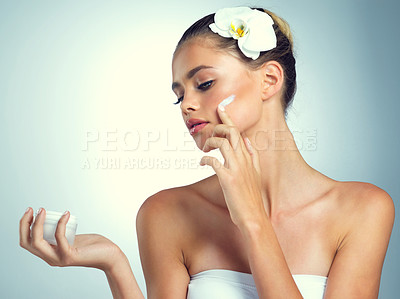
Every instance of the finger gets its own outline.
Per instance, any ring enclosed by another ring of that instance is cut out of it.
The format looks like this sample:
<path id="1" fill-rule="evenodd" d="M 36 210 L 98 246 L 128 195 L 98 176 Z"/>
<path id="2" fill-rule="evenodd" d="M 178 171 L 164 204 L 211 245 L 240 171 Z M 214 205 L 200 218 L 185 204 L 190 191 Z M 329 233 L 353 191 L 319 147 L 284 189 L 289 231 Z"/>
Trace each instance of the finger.
<path id="1" fill-rule="evenodd" d="M 228 140 L 224 138 L 216 137 L 211 137 L 206 140 L 203 151 L 207 152 L 213 149 L 219 148 L 222 155 L 224 159 L 226 168 L 230 168 L 230 165 L 234 165 L 236 164 L 232 162 L 236 159 L 234 152 Z"/>
<path id="2" fill-rule="evenodd" d="M 33 219 L 33 211 L 29 206 L 28 208 L 22 217 L 20 221 L 19 229 L 20 241 L 20 246 L 23 248 L 27 249 L 31 241 L 30 231 L 30 227 L 32 223 Z"/>
<path id="3" fill-rule="evenodd" d="M 32 242 L 40 242 L 42 239 L 43 241 L 43 227 L 45 219 L 45 210 L 42 208 L 40 208 L 34 220 L 32 227 Z"/>
<path id="4" fill-rule="evenodd" d="M 224 171 L 225 167 L 221 164 L 217 158 L 208 156 L 203 156 L 200 161 L 200 165 L 205 166 L 203 165 L 208 165 L 212 167 L 218 176 Z"/>
<path id="5" fill-rule="evenodd" d="M 204 145 L 203 150 L 204 152 L 208 152 L 214 149 L 219 148 L 225 160 L 234 158 L 233 154 L 233 150 L 230 143 L 226 138 L 216 137 L 209 137 L 206 141 Z"/>
<path id="6" fill-rule="evenodd" d="M 238 148 L 238 144 L 240 147 L 240 141 L 241 137 L 239 132 L 235 126 L 229 126 L 224 124 L 220 124 L 215 126 L 213 132 L 213 136 L 222 137 L 224 137 L 228 139 L 233 149 L 235 150 Z"/>
<path id="7" fill-rule="evenodd" d="M 220 104 L 218 106 L 218 113 L 220 118 L 223 123 L 233 128 L 229 130 L 230 136 L 229 134 L 230 140 L 234 149 L 237 149 L 239 144 L 241 151 L 245 151 L 246 146 L 241 138 L 239 130 L 238 130 L 233 121 L 230 117 L 225 108 L 226 107 Z M 217 125 L 214 130 L 214 132 L 217 127 Z"/>
<path id="8" fill-rule="evenodd" d="M 220 104 L 218 106 L 217 112 L 218 110 L 218 114 L 222 122 L 222 123 L 226 124 L 230 126 L 234 126 L 235 125 L 234 123 L 228 114 L 224 106 Z"/>
<path id="9" fill-rule="evenodd" d="M 43 232 L 44 222 L 46 217 L 46 213 L 45 209 L 41 208 L 40 208 L 34 220 L 31 231 L 31 244 L 33 248 L 37 251 L 41 252 L 42 251 L 44 252 L 50 248 L 51 248 L 49 243 L 43 239 Z"/>
<path id="10" fill-rule="evenodd" d="M 70 214 L 67 210 L 62 216 L 58 222 L 55 233 L 55 238 L 57 242 L 57 246 L 58 246 L 60 251 L 64 253 L 67 253 L 69 249 L 69 244 L 65 234 L 66 230 L 66 225 L 69 219 L 70 215 Z"/>
<path id="11" fill-rule="evenodd" d="M 258 151 L 253 147 L 248 137 L 245 137 L 244 139 L 248 152 L 249 152 L 252 159 L 253 165 L 259 175 L 261 172 L 260 164 Z"/>
<path id="12" fill-rule="evenodd" d="M 58 257 L 55 251 L 48 242 L 43 239 L 43 227 L 46 215 L 46 210 L 41 207 L 36 217 L 32 226 L 32 232 L 31 243 L 29 251 L 34 254 L 41 258 L 51 265 L 55 265 L 58 261 Z"/>

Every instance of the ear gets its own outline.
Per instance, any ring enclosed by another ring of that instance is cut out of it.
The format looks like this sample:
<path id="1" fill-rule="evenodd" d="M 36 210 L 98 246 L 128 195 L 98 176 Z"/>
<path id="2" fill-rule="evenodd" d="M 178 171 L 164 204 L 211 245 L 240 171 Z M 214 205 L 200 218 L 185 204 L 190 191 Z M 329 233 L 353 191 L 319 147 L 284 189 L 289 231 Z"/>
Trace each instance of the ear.
<path id="1" fill-rule="evenodd" d="M 266 100 L 277 94 L 282 90 L 284 79 L 284 72 L 282 66 L 278 62 L 274 61 L 268 61 L 262 66 L 260 70 L 262 78 L 262 100 Z"/>

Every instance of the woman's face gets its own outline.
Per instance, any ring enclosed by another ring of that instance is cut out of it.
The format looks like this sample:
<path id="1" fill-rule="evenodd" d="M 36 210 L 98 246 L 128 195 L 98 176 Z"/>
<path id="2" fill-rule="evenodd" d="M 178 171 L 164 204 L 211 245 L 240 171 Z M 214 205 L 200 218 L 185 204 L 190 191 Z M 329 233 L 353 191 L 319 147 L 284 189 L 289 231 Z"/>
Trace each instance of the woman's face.
<path id="1" fill-rule="evenodd" d="M 217 106 L 223 100 L 233 94 L 236 96 L 234 101 L 225 108 L 227 112 L 240 131 L 244 132 L 254 126 L 262 115 L 262 102 L 261 98 L 262 82 L 259 71 L 251 71 L 239 60 L 227 53 L 218 51 L 198 40 L 188 42 L 176 52 L 172 62 L 173 82 L 172 87 L 179 101 L 184 122 L 204 122 L 190 131 L 191 123 L 188 128 L 198 147 L 202 149 L 207 138 L 211 136 L 215 125 L 222 123 L 218 115 Z"/>

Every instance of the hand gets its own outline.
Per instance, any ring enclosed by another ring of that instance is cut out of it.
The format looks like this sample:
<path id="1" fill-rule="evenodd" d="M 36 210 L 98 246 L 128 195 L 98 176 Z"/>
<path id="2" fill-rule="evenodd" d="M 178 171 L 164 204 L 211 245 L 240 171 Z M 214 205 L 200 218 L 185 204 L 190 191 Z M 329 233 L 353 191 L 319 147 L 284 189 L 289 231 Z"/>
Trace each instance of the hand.
<path id="1" fill-rule="evenodd" d="M 121 251 L 118 246 L 103 236 L 95 234 L 85 234 L 77 235 L 72 246 L 69 244 L 65 235 L 66 227 L 70 214 L 63 215 L 58 223 L 55 236 L 58 245 L 52 245 L 43 239 L 43 226 L 46 212 L 43 208 L 37 216 L 33 225 L 33 211 L 30 207 L 20 220 L 20 246 L 42 259 L 50 265 L 62 267 L 69 266 L 80 266 L 97 268 L 105 271 L 109 270 L 118 261 L 124 260 L 125 255 Z M 30 227 L 32 224 L 32 235 Z"/>
<path id="2" fill-rule="evenodd" d="M 219 147 L 225 161 L 223 166 L 215 157 L 205 156 L 201 158 L 200 165 L 207 165 L 212 166 L 218 177 L 232 221 L 238 226 L 246 225 L 258 220 L 266 217 L 263 200 L 265 197 L 261 189 L 261 175 L 258 151 L 252 147 L 248 138 L 241 134 L 225 110 L 218 109 L 219 116 L 223 123 L 215 126 L 212 136 L 207 139 L 202 150 L 206 152 Z"/>

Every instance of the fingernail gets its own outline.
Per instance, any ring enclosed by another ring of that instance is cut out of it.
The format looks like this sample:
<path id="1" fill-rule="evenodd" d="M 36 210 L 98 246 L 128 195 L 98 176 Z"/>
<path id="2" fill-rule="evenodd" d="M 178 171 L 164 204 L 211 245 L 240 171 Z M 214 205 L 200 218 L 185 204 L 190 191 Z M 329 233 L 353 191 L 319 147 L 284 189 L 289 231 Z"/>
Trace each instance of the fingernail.
<path id="1" fill-rule="evenodd" d="M 65 211 L 63 215 L 64 216 L 68 214 L 69 212 L 70 211 Z"/>
<path id="2" fill-rule="evenodd" d="M 247 143 L 249 146 L 250 147 L 251 147 L 251 143 L 248 137 L 245 137 L 245 139 Z"/>
<path id="3" fill-rule="evenodd" d="M 247 145 L 250 152 L 250 153 L 254 152 L 253 151 L 252 152 L 253 148 L 250 141 L 248 137 L 245 137 L 245 141 Z"/>
<path id="4" fill-rule="evenodd" d="M 219 107 L 221 107 L 220 109 L 223 111 L 225 110 L 222 107 L 224 107 L 231 103 L 235 98 L 236 96 L 233 94 L 222 101 L 220 102 Z"/>
<path id="5" fill-rule="evenodd" d="M 43 208 L 40 208 L 37 213 L 38 216 L 43 210 Z"/>
<path id="6" fill-rule="evenodd" d="M 218 107 L 220 111 L 225 111 L 225 107 L 223 105 L 219 104 Z"/>
<path id="7" fill-rule="evenodd" d="M 25 214 L 29 212 L 30 208 L 31 207 L 28 207 L 25 212 Z"/>

